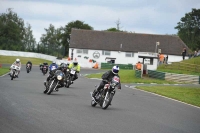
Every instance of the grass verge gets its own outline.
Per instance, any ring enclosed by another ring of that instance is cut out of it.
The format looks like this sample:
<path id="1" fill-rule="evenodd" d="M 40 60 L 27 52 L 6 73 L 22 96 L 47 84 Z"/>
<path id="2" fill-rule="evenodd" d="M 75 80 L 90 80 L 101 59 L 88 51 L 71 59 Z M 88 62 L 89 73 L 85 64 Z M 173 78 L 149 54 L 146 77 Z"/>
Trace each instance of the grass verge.
<path id="1" fill-rule="evenodd" d="M 25 64 L 29 61 L 31 61 L 33 65 L 39 65 L 40 63 L 47 62 L 49 64 L 50 64 L 53 62 L 51 61 L 38 58 L 27 57 L 15 56 L 4 56 L 0 55 L 0 64 L 12 64 L 18 57 L 23 65 L 24 64 Z"/>
<path id="2" fill-rule="evenodd" d="M 167 66 L 166 68 L 165 64 L 161 65 L 158 66 L 157 71 L 172 73 L 181 74 L 196 75 L 200 75 L 200 72 L 196 70 L 199 69 L 200 59 L 200 57 L 196 57 L 194 58 L 193 58 L 181 61 L 183 63 L 179 66 L 180 65 L 173 65 L 173 63 L 168 65 Z M 194 66 L 197 65 L 199 66 Z"/>
<path id="3" fill-rule="evenodd" d="M 9 72 L 10 71 L 8 67 L 1 67 L 0 70 L 0 76 L 1 76 Z"/>
<path id="4" fill-rule="evenodd" d="M 140 78 L 136 78 L 135 75 L 135 70 L 120 70 L 119 72 L 121 83 L 150 83 L 165 84 L 173 84 L 177 82 L 175 82 L 169 81 L 156 79 L 147 77 Z M 101 77 L 103 73 L 100 73 L 96 74 L 91 74 L 86 76 L 86 77 L 91 78 L 101 78 Z"/>
<path id="5" fill-rule="evenodd" d="M 137 86 L 136 88 L 150 92 L 165 96 L 170 98 L 174 99 L 190 104 L 200 107 L 200 88 L 196 87 L 197 86 L 192 87 L 186 86 L 166 86 L 168 87 L 164 86 Z"/>

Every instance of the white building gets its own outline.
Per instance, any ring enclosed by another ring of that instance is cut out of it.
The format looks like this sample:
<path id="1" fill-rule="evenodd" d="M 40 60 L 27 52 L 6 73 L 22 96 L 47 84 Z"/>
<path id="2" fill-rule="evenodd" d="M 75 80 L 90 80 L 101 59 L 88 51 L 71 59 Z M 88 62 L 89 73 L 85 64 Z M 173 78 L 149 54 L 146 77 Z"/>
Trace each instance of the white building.
<path id="1" fill-rule="evenodd" d="M 168 62 L 177 62 L 183 60 L 181 53 L 183 48 L 189 49 L 184 43 L 178 36 L 166 35 L 139 34 L 134 33 L 118 32 L 102 31 L 86 30 L 76 29 L 72 29 L 71 34 L 69 50 L 69 58 L 76 59 L 80 63 L 82 67 L 91 67 L 95 64 L 88 61 L 91 59 L 96 61 L 100 65 L 101 63 L 112 62 L 116 64 L 131 64 L 135 65 L 139 60 L 142 62 L 141 58 L 138 58 L 138 52 L 156 53 L 160 52 L 164 54 L 165 56 L 168 55 Z"/>

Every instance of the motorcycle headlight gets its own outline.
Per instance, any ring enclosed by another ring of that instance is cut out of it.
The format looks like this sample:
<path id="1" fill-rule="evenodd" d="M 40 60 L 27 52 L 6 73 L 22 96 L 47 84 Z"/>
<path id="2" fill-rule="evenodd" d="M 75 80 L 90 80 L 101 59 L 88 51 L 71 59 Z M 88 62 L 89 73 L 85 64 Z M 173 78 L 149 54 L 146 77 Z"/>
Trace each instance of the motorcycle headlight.
<path id="1" fill-rule="evenodd" d="M 69 71 L 69 69 L 66 70 Z"/>
<path id="2" fill-rule="evenodd" d="M 58 75 L 57 78 L 59 80 L 63 79 L 62 78 L 62 76 Z"/>

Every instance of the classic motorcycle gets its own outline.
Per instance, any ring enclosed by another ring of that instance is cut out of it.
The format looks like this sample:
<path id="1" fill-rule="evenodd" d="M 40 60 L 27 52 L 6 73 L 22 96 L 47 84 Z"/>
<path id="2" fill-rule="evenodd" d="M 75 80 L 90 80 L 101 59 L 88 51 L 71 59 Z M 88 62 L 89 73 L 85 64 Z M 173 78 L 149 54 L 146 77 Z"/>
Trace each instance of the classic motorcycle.
<path id="1" fill-rule="evenodd" d="M 44 93 L 49 95 L 54 91 L 58 91 L 58 87 L 62 85 L 60 84 L 64 84 L 64 76 L 65 76 L 63 72 L 61 70 L 57 70 L 54 74 L 53 76 L 48 82 L 46 86 L 46 88 L 44 92 Z"/>
<path id="2" fill-rule="evenodd" d="M 90 92 L 92 98 L 91 105 L 91 106 L 95 107 L 98 103 L 100 105 L 102 109 L 107 109 L 110 104 L 111 106 L 111 102 L 115 93 L 115 89 L 119 84 L 120 80 L 118 76 L 115 76 L 113 77 L 111 82 L 107 82 L 107 84 L 105 84 L 104 88 L 99 91 L 95 96 L 96 100 L 92 97 L 93 92 Z M 96 90 L 97 89 L 93 90 L 96 91 Z"/>
<path id="3" fill-rule="evenodd" d="M 72 83 L 72 81 L 74 77 L 76 72 L 72 67 L 72 69 L 68 69 L 67 67 L 67 73 L 66 78 L 67 82 L 66 83 L 66 87 L 69 88 L 69 87 Z"/>
<path id="4" fill-rule="evenodd" d="M 30 64 L 27 64 L 26 69 L 28 74 L 30 71 L 30 66 L 31 68 Z"/>
<path id="5" fill-rule="evenodd" d="M 48 66 L 46 65 L 45 64 L 42 68 L 42 72 L 44 76 L 46 74 L 48 70 Z"/>
<path id="6" fill-rule="evenodd" d="M 13 65 L 9 68 L 11 69 L 10 75 L 11 79 L 12 80 L 17 77 L 18 73 L 18 72 L 20 69 L 17 65 Z"/>

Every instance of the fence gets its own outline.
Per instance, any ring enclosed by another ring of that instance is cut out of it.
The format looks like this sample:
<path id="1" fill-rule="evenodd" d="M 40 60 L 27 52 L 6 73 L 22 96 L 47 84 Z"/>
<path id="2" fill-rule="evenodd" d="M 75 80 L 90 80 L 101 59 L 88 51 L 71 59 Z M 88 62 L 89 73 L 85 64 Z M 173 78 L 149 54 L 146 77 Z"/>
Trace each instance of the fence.
<path id="1" fill-rule="evenodd" d="M 131 64 L 125 65 L 127 64 L 120 64 L 106 63 L 101 63 L 101 69 L 111 69 L 114 65 L 118 65 L 120 69 L 126 69 L 133 70 L 133 65 Z"/>

